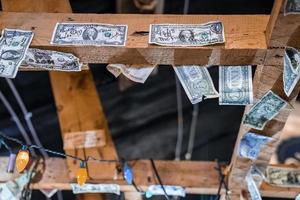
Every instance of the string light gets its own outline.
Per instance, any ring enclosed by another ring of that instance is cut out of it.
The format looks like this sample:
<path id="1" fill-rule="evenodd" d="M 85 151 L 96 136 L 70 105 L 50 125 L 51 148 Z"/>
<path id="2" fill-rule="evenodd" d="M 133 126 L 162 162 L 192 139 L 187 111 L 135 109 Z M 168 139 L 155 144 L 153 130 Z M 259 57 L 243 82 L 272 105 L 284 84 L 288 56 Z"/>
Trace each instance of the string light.
<path id="1" fill-rule="evenodd" d="M 86 162 L 84 161 L 80 161 L 80 167 L 77 172 L 77 182 L 80 186 L 84 185 L 87 179 L 88 175 L 86 167 Z"/>
<path id="2" fill-rule="evenodd" d="M 26 168 L 28 164 L 30 159 L 29 152 L 27 146 L 23 145 L 21 150 L 18 153 L 16 159 L 16 167 L 19 173 L 22 173 Z"/>

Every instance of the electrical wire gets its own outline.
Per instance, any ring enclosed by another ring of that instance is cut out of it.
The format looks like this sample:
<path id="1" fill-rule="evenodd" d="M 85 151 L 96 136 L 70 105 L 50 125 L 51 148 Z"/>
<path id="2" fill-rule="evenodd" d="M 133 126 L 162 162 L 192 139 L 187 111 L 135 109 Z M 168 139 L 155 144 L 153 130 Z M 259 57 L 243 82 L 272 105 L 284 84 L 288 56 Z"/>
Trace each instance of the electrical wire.
<path id="1" fill-rule="evenodd" d="M 26 143 L 27 144 L 31 144 L 31 140 L 26 132 L 25 128 L 24 127 L 20 121 L 14 110 L 12 108 L 10 104 L 7 100 L 6 98 L 0 90 L 0 98 L 2 102 L 10 114 L 13 121 L 16 123 L 17 127 L 21 133 Z M 36 154 L 33 150 L 31 153 L 35 156 L 36 156 Z"/>
<path id="2" fill-rule="evenodd" d="M 193 106 L 192 119 L 191 123 L 189 136 L 188 147 L 187 151 L 185 155 L 185 159 L 187 160 L 191 160 L 192 155 L 194 146 L 195 136 L 197 125 L 198 116 L 199 108 L 199 104 L 194 104 Z"/>
<path id="3" fill-rule="evenodd" d="M 28 111 L 17 90 L 13 83 L 11 79 L 6 78 L 6 80 L 10 88 L 18 103 L 24 116 L 24 118 L 28 127 L 28 128 L 35 143 L 40 146 L 43 146 L 40 141 L 38 137 L 35 129 L 33 125 L 31 120 L 32 114 L 33 113 L 28 112 Z M 40 149 L 41 154 L 45 157 L 49 157 L 47 153 L 42 149 Z"/>
<path id="4" fill-rule="evenodd" d="M 175 73 L 176 86 L 176 90 L 177 108 L 177 113 L 178 111 L 177 118 L 177 138 L 175 152 L 175 160 L 180 160 L 181 158 L 181 154 L 183 139 L 183 119 L 182 102 L 181 89 L 180 82 L 176 74 Z"/>

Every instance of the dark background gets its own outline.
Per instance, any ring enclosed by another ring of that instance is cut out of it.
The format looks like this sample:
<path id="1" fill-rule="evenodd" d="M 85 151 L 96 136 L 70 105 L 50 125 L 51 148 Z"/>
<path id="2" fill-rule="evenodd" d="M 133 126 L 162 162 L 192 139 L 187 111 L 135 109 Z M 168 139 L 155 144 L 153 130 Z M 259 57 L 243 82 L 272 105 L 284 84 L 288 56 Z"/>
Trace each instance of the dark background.
<path id="1" fill-rule="evenodd" d="M 169 66 L 159 66 L 157 74 L 148 78 L 145 84 L 136 84 L 124 91 L 120 91 L 117 80 L 106 70 L 105 65 L 90 65 L 103 107 L 108 120 L 111 131 L 119 156 L 128 159 L 135 158 L 174 159 L 177 131 L 177 110 L 175 76 L 173 69 Z M 244 108 L 243 106 L 218 106 L 218 99 L 209 99 L 199 103 L 199 114 L 193 155 L 192 160 L 216 160 L 229 162 L 231 157 Z M 17 77 L 13 80 L 29 111 L 33 113 L 32 121 L 44 146 L 48 148 L 63 151 L 59 125 L 49 79 L 47 72 L 19 72 Z M 273 4 L 273 0 L 216 0 L 202 1 L 190 0 L 189 13 L 196 14 L 270 14 Z M 83 13 L 115 13 L 115 1 L 101 0 L 70 0 L 74 12 Z M 183 103 L 184 140 L 182 152 L 182 160 L 186 151 L 193 107 L 181 86 Z M 0 103 L 0 130 L 8 135 L 22 139 L 21 135 L 4 106 Z M 183 0 L 165 0 L 164 13 L 175 14 L 182 14 L 184 2 Z M 0 79 L 0 89 L 6 96 L 21 119 L 24 119 L 4 79 Z M 218 89 L 218 68 L 212 66 L 209 70 L 214 82 L 216 89 Z M 201 196 L 191 195 L 185 199 L 214 199 L 214 196 Z M 45 199 L 39 192 L 34 192 L 33 199 Z M 71 192 L 64 192 L 65 199 L 73 199 Z M 7 155 L 5 151 L 1 148 L 1 155 Z"/>

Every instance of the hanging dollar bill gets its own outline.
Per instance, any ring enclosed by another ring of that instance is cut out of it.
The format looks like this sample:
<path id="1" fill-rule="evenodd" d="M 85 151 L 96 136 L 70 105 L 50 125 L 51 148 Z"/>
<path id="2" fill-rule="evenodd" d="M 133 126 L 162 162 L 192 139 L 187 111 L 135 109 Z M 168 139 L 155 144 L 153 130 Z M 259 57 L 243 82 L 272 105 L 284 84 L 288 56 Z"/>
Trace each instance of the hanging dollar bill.
<path id="1" fill-rule="evenodd" d="M 258 135 L 254 133 L 248 132 L 242 138 L 239 147 L 238 152 L 239 156 L 253 160 L 255 160 L 257 157 L 260 151 L 262 146 L 271 141 L 272 141 L 272 138 L 270 137 L 265 136 L 261 135 Z"/>
<path id="2" fill-rule="evenodd" d="M 173 67 L 177 76 L 179 79 L 186 93 L 192 104 L 195 104 L 201 102 L 203 98 L 216 98 L 218 97 L 218 93 L 215 88 L 209 73 L 206 67 L 194 65 L 187 65 L 185 66 L 177 66 Z"/>
<path id="3" fill-rule="evenodd" d="M 284 8 L 284 15 L 293 14 L 300 14 L 300 0 L 286 0 Z"/>
<path id="4" fill-rule="evenodd" d="M 167 185 L 163 185 L 164 188 L 168 196 L 176 196 L 185 197 L 186 193 L 184 188 L 180 186 Z M 151 198 L 154 195 L 164 195 L 164 192 L 161 185 L 150 185 L 147 190 L 146 192 L 146 196 L 147 198 Z"/>
<path id="5" fill-rule="evenodd" d="M 27 31 L 11 29 L 5 29 L 2 31 L 2 35 L 0 41 L 0 77 L 13 78 L 15 77 L 18 71 L 18 69 L 26 55 L 26 52 L 31 42 L 33 37 L 33 33 L 31 31 Z"/>
<path id="6" fill-rule="evenodd" d="M 115 194 L 120 195 L 120 186 L 116 184 L 87 184 L 87 183 L 82 186 L 80 186 L 77 184 L 71 184 L 72 190 L 74 194 L 87 193 L 111 193 Z"/>
<path id="7" fill-rule="evenodd" d="M 243 123 L 251 127 L 262 131 L 266 123 L 277 115 L 281 109 L 285 107 L 287 103 L 277 95 L 271 91 L 268 91 L 255 105 L 251 107 L 250 111 L 244 116 Z"/>
<path id="8" fill-rule="evenodd" d="M 127 35 L 127 25 L 113 25 L 109 24 L 87 23 L 57 23 L 51 39 L 51 44 L 60 45 L 80 45 L 103 46 L 125 46 L 126 39 Z"/>
<path id="9" fill-rule="evenodd" d="M 266 170 L 266 175 L 267 181 L 268 183 L 282 187 L 300 187 L 300 169 L 295 168 L 291 168 L 272 166 L 268 166 Z"/>
<path id="10" fill-rule="evenodd" d="M 252 166 L 247 174 L 245 181 L 246 180 L 247 187 L 251 197 L 251 200 L 262 200 L 259 190 L 253 178 L 251 171 L 252 171 Z"/>
<path id="11" fill-rule="evenodd" d="M 295 49 L 291 47 L 287 47 L 285 50 L 284 59 L 284 69 L 283 76 L 284 90 L 286 95 L 289 96 L 292 92 L 294 88 L 299 80 L 300 76 L 300 53 Z"/>
<path id="12" fill-rule="evenodd" d="M 219 104 L 222 105 L 245 105 L 252 104 L 253 102 L 252 76 L 252 70 L 250 65 L 246 66 L 219 66 L 219 93 L 220 91 Z"/>
<path id="13" fill-rule="evenodd" d="M 219 21 L 215 21 L 204 24 L 150 24 L 149 44 L 154 44 L 168 46 L 199 46 L 210 45 L 220 43 L 225 43 L 224 28 L 223 23 Z"/>
<path id="14" fill-rule="evenodd" d="M 135 82 L 144 83 L 149 76 L 151 74 L 155 67 L 151 66 L 145 66 L 141 67 L 137 66 L 120 64 L 110 64 L 106 67 L 108 71 L 109 71 L 116 77 L 118 77 L 121 73 L 129 79 Z"/>
<path id="15" fill-rule="evenodd" d="M 79 61 L 79 59 L 72 54 L 54 51 L 37 49 L 33 48 L 29 48 L 26 54 L 26 56 L 22 63 L 23 67 L 28 68 L 42 68 L 47 70 L 66 71 L 81 71 L 81 67 L 82 65 Z"/>

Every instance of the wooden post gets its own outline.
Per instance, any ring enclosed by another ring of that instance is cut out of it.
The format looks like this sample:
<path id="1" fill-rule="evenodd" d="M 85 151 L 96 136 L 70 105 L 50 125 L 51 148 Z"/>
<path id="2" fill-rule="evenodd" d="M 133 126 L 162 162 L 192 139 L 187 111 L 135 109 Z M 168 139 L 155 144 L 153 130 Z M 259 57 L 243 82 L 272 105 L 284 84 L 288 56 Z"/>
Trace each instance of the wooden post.
<path id="1" fill-rule="evenodd" d="M 233 194 L 241 194 L 241 190 L 245 189 L 244 181 L 247 173 L 253 163 L 251 160 L 244 158 L 237 157 L 237 148 L 243 135 L 249 131 L 252 131 L 256 133 L 272 137 L 274 140 L 263 147 L 255 163 L 265 167 L 268 165 L 272 155 L 275 151 L 278 144 L 278 139 L 288 117 L 293 108 L 292 107 L 299 92 L 300 88 L 300 84 L 298 83 L 291 95 L 287 97 L 284 92 L 283 87 L 283 66 L 284 46 L 289 45 L 295 47 L 293 42 L 295 35 L 299 35 L 300 31 L 295 28 L 289 29 L 292 26 L 299 26 L 300 20 L 296 20 L 300 16 L 289 17 L 287 18 L 283 16 L 283 0 L 276 0 L 274 3 L 273 9 L 266 31 L 266 35 L 268 46 L 267 54 L 264 61 L 264 65 L 257 67 L 253 81 L 254 95 L 256 101 L 260 99 L 268 90 L 271 90 L 289 103 L 289 104 L 286 108 L 282 109 L 278 115 L 267 123 L 264 130 L 260 131 L 250 128 L 242 124 L 238 136 L 231 162 L 231 171 L 229 177 L 229 187 Z M 251 106 L 246 106 L 245 113 L 247 113 Z M 292 25 L 286 22 L 290 22 L 294 18 Z"/>

